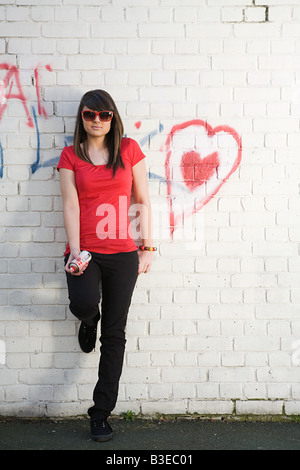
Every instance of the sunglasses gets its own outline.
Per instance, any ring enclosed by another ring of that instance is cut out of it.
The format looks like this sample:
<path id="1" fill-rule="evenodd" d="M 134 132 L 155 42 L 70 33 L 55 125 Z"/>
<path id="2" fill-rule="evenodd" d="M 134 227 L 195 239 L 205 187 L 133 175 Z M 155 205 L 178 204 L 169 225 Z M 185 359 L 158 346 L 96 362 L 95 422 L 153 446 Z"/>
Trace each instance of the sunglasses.
<path id="1" fill-rule="evenodd" d="M 111 111 L 101 111 L 97 112 L 97 111 L 84 110 L 83 112 L 82 110 L 82 116 L 85 121 L 89 121 L 91 122 L 95 120 L 97 116 L 99 117 L 100 121 L 106 122 L 110 122 L 112 120 L 113 116 L 113 112 Z"/>

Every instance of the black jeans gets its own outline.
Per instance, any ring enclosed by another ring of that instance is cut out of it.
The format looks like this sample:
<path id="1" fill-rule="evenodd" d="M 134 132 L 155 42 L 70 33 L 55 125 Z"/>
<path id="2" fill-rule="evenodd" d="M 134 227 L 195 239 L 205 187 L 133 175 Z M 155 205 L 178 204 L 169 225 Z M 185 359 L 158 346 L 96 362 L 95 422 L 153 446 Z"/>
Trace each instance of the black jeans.
<path id="1" fill-rule="evenodd" d="M 126 340 L 125 331 L 128 311 L 138 274 L 138 256 L 137 251 L 112 254 L 104 254 L 92 253 L 92 258 L 83 275 L 77 277 L 66 272 L 69 293 L 70 311 L 80 320 L 89 325 L 96 324 L 101 316 L 101 335 L 100 339 L 101 345 L 101 352 L 98 375 L 98 380 L 93 393 L 94 406 L 88 409 L 88 413 L 92 418 L 108 417 L 115 406 L 117 399 L 120 378 L 122 371 Z M 99 304 L 101 298 L 101 315 L 99 311 Z M 66 264 L 69 255 L 65 259 Z"/>

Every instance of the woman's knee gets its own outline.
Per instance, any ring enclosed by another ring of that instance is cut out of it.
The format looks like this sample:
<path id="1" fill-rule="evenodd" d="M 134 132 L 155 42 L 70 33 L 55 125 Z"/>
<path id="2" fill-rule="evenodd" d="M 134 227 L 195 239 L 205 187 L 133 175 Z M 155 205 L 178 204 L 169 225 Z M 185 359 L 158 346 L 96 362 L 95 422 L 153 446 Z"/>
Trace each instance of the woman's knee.
<path id="1" fill-rule="evenodd" d="M 79 320 L 83 321 L 94 318 L 95 316 L 99 314 L 99 309 L 98 302 L 94 302 L 86 301 L 83 299 L 75 299 L 77 300 L 72 299 L 70 302 L 69 306 L 70 310 L 74 316 L 76 316 Z"/>

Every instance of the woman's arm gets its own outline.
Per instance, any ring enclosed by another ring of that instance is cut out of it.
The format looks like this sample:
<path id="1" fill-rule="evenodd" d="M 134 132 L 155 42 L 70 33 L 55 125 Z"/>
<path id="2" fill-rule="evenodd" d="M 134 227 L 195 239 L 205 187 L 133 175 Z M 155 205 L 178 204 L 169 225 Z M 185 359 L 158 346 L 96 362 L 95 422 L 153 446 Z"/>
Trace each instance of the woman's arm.
<path id="1" fill-rule="evenodd" d="M 140 220 L 142 239 L 143 246 L 153 246 L 152 233 L 152 219 L 151 206 L 148 188 L 147 175 L 145 161 L 142 160 L 132 167 L 133 179 L 133 191 L 136 203 L 140 205 L 141 209 L 140 214 Z M 143 251 L 139 253 L 139 273 L 148 272 L 152 264 L 154 255 L 153 252 Z"/>
<path id="2" fill-rule="evenodd" d="M 63 201 L 63 209 L 65 229 L 70 249 L 70 254 L 69 259 L 65 267 L 66 272 L 70 272 L 69 267 L 70 262 L 80 254 L 80 213 L 78 196 L 75 178 L 75 174 L 72 170 L 60 168 L 59 172 L 60 180 L 60 184 Z M 82 271 L 76 274 L 82 274 Z"/>

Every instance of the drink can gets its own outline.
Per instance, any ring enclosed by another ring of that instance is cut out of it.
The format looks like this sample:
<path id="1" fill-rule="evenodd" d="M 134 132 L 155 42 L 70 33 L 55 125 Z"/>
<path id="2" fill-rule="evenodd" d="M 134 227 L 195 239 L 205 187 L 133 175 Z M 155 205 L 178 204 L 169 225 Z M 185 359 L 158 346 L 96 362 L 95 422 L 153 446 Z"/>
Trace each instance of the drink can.
<path id="1" fill-rule="evenodd" d="M 79 254 L 79 256 L 70 263 L 69 268 L 73 273 L 77 273 L 83 266 L 85 263 L 90 261 L 92 257 L 90 253 L 89 252 L 84 250 Z"/>

